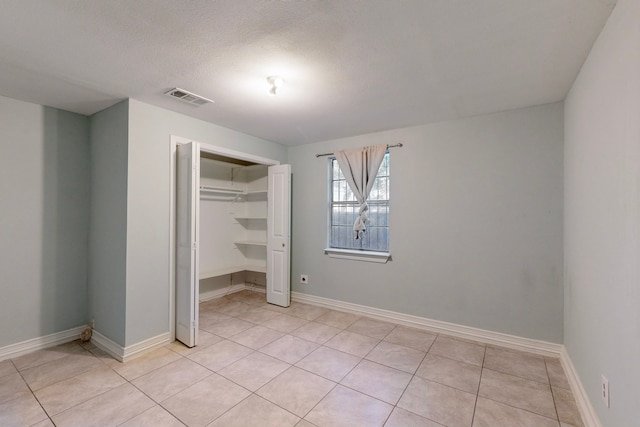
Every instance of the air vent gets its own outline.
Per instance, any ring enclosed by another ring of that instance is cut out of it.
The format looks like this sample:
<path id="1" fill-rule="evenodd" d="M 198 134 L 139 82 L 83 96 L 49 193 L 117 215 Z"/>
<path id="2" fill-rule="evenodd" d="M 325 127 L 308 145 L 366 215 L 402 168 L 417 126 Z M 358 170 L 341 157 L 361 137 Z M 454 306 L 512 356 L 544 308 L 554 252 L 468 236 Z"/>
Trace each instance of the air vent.
<path id="1" fill-rule="evenodd" d="M 193 105 L 199 106 L 214 102 L 214 101 L 185 90 L 179 88 L 175 88 L 165 93 L 165 94 L 169 96 L 183 101 Z"/>

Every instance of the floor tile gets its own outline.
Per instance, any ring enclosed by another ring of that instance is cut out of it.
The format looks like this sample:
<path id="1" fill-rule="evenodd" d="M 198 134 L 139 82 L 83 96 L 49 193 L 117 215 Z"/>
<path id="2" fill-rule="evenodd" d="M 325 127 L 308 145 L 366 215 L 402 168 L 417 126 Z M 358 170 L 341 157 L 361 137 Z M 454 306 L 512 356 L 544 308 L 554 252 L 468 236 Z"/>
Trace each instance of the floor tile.
<path id="1" fill-rule="evenodd" d="M 294 427 L 300 420 L 300 418 L 266 400 L 256 395 L 252 395 L 240 403 L 232 409 L 211 423 L 208 427 L 253 427 L 257 426 L 264 427 Z"/>
<path id="2" fill-rule="evenodd" d="M 261 304 L 266 302 L 266 295 L 263 293 L 246 290 L 241 292 L 230 295 L 231 299 L 237 301 L 245 303 L 251 305 L 256 305 Z"/>
<path id="3" fill-rule="evenodd" d="M 332 310 L 331 310 L 326 313 L 313 320 L 319 323 L 325 324 L 336 328 L 343 329 L 347 328 L 355 322 L 361 317 L 354 314 L 348 313 Z"/>
<path id="4" fill-rule="evenodd" d="M 428 353 L 424 360 L 416 372 L 417 376 L 471 393 L 477 394 L 482 370 L 480 366 L 474 365 L 444 357 Z"/>
<path id="5" fill-rule="evenodd" d="M 292 301 L 290 306 L 288 307 L 284 307 L 273 304 L 267 303 L 264 305 L 259 306 L 263 308 L 277 312 L 281 314 L 290 314 L 290 311 L 293 306 L 300 304 L 293 301 Z"/>
<path id="6" fill-rule="evenodd" d="M 264 353 L 289 363 L 293 365 L 316 349 L 320 345 L 301 338 L 289 335 L 286 335 L 260 349 L 260 351 Z"/>
<path id="7" fill-rule="evenodd" d="M 290 307 L 286 314 L 293 316 L 302 318 L 309 321 L 312 321 L 329 311 L 328 309 L 320 307 L 307 304 L 297 304 Z"/>
<path id="8" fill-rule="evenodd" d="M 134 380 L 132 384 L 154 400 L 160 402 L 181 391 L 212 374 L 210 370 L 186 358 L 182 358 L 176 361 L 157 369 Z"/>
<path id="9" fill-rule="evenodd" d="M 477 403 L 473 423 L 473 427 L 491 427 L 502 426 L 525 427 L 558 427 L 558 421 L 527 411 L 510 406 L 481 397 L 479 397 Z"/>
<path id="10" fill-rule="evenodd" d="M 412 377 L 411 374 L 366 360 L 364 360 L 349 373 L 341 382 L 342 385 L 376 398 L 393 405 L 397 403 Z"/>
<path id="11" fill-rule="evenodd" d="M 387 336 L 395 327 L 394 324 L 364 317 L 351 324 L 347 329 L 348 331 L 371 337 L 380 340 Z"/>
<path id="12" fill-rule="evenodd" d="M 92 343 L 72 342 L 0 362 L 0 426 L 27 425 L 34 427 L 54 427 L 47 413 L 58 426 L 122 425 L 129 426 L 230 425 L 293 426 L 304 427 L 346 425 L 426 426 L 430 427 L 455 426 L 584 427 L 560 361 L 556 358 L 540 356 L 384 322 L 294 301 L 289 309 L 266 304 L 264 294 L 242 292 L 200 304 L 201 324 L 199 346 L 190 349 L 175 341 L 122 365 Z M 212 328 L 231 339 L 211 333 Z"/>
<path id="13" fill-rule="evenodd" d="M 255 391 L 289 368 L 289 364 L 265 354 L 255 352 L 242 359 L 239 360 L 219 371 L 219 374 L 232 381 L 252 391 Z"/>
<path id="14" fill-rule="evenodd" d="M 87 351 L 73 353 L 61 358 L 30 368 L 25 369 L 21 373 L 24 379 L 32 390 L 37 390 L 56 382 L 64 380 L 80 374 L 98 366 L 103 365 L 101 361 Z"/>
<path id="15" fill-rule="evenodd" d="M 360 357 L 366 356 L 380 341 L 378 339 L 344 330 L 325 343 L 325 346 Z"/>
<path id="16" fill-rule="evenodd" d="M 31 394 L 30 389 L 24 381 L 19 373 L 16 373 L 4 376 L 0 382 L 0 404 L 21 396 L 27 394 Z"/>
<path id="17" fill-rule="evenodd" d="M 233 301 L 226 304 L 216 307 L 215 306 L 215 311 L 225 314 L 229 316 L 236 317 L 246 312 L 252 310 L 253 306 L 237 301 Z"/>
<path id="18" fill-rule="evenodd" d="M 156 405 L 121 425 L 121 427 L 184 427 L 184 424 L 160 406 Z"/>
<path id="19" fill-rule="evenodd" d="M 218 336 L 210 333 L 204 330 L 200 330 L 199 333 L 198 343 L 197 346 L 190 348 L 185 345 L 179 341 L 175 341 L 170 343 L 165 347 L 181 355 L 185 356 L 203 350 L 209 346 L 224 340 L 224 338 Z"/>
<path id="20" fill-rule="evenodd" d="M 91 370 L 66 380 L 48 386 L 35 392 L 35 394 L 41 404 L 50 415 L 57 414 L 63 411 L 93 398 L 122 385 L 126 382 L 123 378 L 107 366 L 100 366 Z"/>
<path id="21" fill-rule="evenodd" d="M 385 341 L 426 352 L 430 349 L 437 336 L 437 334 L 413 328 L 398 326 L 383 339 Z"/>
<path id="22" fill-rule="evenodd" d="M 345 387 L 338 385 L 305 417 L 306 420 L 320 427 L 359 427 L 382 426 L 388 417 L 392 410 L 393 406 Z"/>
<path id="23" fill-rule="evenodd" d="M 427 419 L 418 415 L 400 408 L 396 406 L 384 426 L 387 427 L 443 427 L 443 425 Z"/>
<path id="24" fill-rule="evenodd" d="M 47 415 L 31 393 L 21 395 L 13 399 L 0 403 L 0 425 L 4 427 L 16 427 L 29 426 L 48 419 Z"/>
<path id="25" fill-rule="evenodd" d="M 296 367 L 291 367 L 257 391 L 258 395 L 295 414 L 300 417 L 304 417 L 336 384 L 326 379 Z"/>
<path id="26" fill-rule="evenodd" d="M 162 347 L 144 354 L 130 361 L 116 365 L 113 369 L 125 378 L 130 381 L 151 371 L 166 365 L 180 358 L 181 356 L 174 352 Z"/>
<path id="27" fill-rule="evenodd" d="M 336 335 L 341 332 L 341 330 L 330 326 L 314 322 L 310 322 L 291 332 L 290 334 L 315 343 L 323 344 Z"/>
<path id="28" fill-rule="evenodd" d="M 510 375 L 487 369 L 483 369 L 479 391 L 479 396 L 485 397 L 512 406 L 539 414 L 551 418 L 557 417 L 550 386 L 539 382 Z"/>
<path id="29" fill-rule="evenodd" d="M 381 341 L 366 357 L 366 359 L 397 369 L 413 374 L 421 363 L 425 356 L 425 352 L 384 341 Z"/>
<path id="30" fill-rule="evenodd" d="M 0 362 L 0 377 L 1 377 L 18 372 L 11 360 L 5 360 Z"/>
<path id="31" fill-rule="evenodd" d="M 570 390 L 570 386 L 567 378 L 563 368 L 559 359 L 553 358 L 545 357 L 545 362 L 550 384 L 553 386 L 562 388 Z"/>
<path id="32" fill-rule="evenodd" d="M 228 338 L 246 330 L 255 326 L 253 323 L 238 319 L 234 318 L 230 318 L 230 319 L 215 323 L 211 324 L 202 325 L 200 326 L 208 332 L 213 334 L 224 338 Z"/>
<path id="33" fill-rule="evenodd" d="M 582 419 L 579 412 L 577 405 L 571 391 L 563 388 L 556 387 L 552 387 L 552 392 L 558 416 L 560 421 L 577 427 L 583 427 Z"/>
<path id="34" fill-rule="evenodd" d="M 52 421 L 48 418 L 31 426 L 29 427 L 55 427 L 55 426 Z M 10 427 L 10 423 L 9 426 Z"/>
<path id="35" fill-rule="evenodd" d="M 40 350 L 12 359 L 12 362 L 19 371 L 55 360 L 66 356 L 70 354 L 84 351 L 75 341 L 64 344 Z"/>
<path id="36" fill-rule="evenodd" d="M 485 352 L 485 347 L 481 345 L 440 335 L 439 335 L 431 347 L 429 353 L 447 357 L 464 362 L 480 366 L 482 366 Z"/>
<path id="37" fill-rule="evenodd" d="M 199 323 L 201 328 L 203 326 L 201 325 L 218 323 L 223 321 L 231 319 L 233 317 L 215 311 L 203 309 L 202 306 L 199 313 Z"/>
<path id="38" fill-rule="evenodd" d="M 544 357 L 536 355 L 499 347 L 492 346 L 488 346 L 486 350 L 484 362 L 484 367 L 488 369 L 513 375 L 532 380 L 548 384 L 549 382 Z"/>
<path id="39" fill-rule="evenodd" d="M 295 365 L 301 368 L 336 382 L 338 382 L 360 362 L 361 358 L 336 350 L 323 346 L 321 346 Z"/>
<path id="40" fill-rule="evenodd" d="M 52 417 L 54 422 L 57 427 L 78 426 L 89 427 L 94 426 L 98 427 L 115 426 L 125 422 L 154 406 L 154 402 L 130 384 L 126 383 L 122 385 L 93 398 L 79 405 L 73 407 L 59 414 Z"/>
<path id="41" fill-rule="evenodd" d="M 297 317 L 291 316 L 284 314 L 278 314 L 278 316 L 272 319 L 262 323 L 261 325 L 269 328 L 277 330 L 284 333 L 288 333 L 303 326 L 309 322 L 307 320 Z"/>
<path id="42" fill-rule="evenodd" d="M 222 297 L 216 298 L 202 302 L 200 304 L 200 311 L 217 311 L 217 309 L 230 303 L 234 301 L 228 296 L 224 296 Z"/>
<path id="43" fill-rule="evenodd" d="M 187 357 L 197 363 L 198 363 L 215 372 L 220 370 L 238 360 L 252 353 L 254 351 L 249 348 L 228 340 L 225 340 L 212 345 L 198 352 L 192 354 Z"/>
<path id="44" fill-rule="evenodd" d="M 211 422 L 243 400 L 250 395 L 249 391 L 216 374 L 214 374 L 206 379 L 193 385 L 185 390 L 173 396 L 162 402 L 162 406 L 184 423 L 190 426 L 204 426 Z"/>
<path id="45" fill-rule="evenodd" d="M 402 397 L 398 403 L 398 407 L 417 414 L 431 420 L 445 425 L 451 427 L 467 427 L 471 425 L 476 398 L 474 394 L 468 393 L 437 383 L 418 377 L 414 377 L 410 383 Z"/>
<path id="46" fill-rule="evenodd" d="M 240 314 L 237 318 L 256 324 L 261 324 L 278 316 L 279 316 L 279 313 L 261 308 L 257 307 L 254 307 L 249 310 L 245 312 Z"/>
<path id="47" fill-rule="evenodd" d="M 237 334 L 228 339 L 250 348 L 257 350 L 283 336 L 283 333 L 278 331 L 260 326 L 253 326 L 253 327 Z"/>

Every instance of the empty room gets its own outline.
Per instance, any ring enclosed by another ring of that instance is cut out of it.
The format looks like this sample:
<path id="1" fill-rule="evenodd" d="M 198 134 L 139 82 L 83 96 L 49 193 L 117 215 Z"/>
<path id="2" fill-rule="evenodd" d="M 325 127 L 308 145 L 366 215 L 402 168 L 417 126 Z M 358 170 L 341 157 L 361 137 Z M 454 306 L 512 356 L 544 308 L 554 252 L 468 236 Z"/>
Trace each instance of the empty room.
<path id="1" fill-rule="evenodd" d="M 341 1 L 179 0 L 6 0 L 0 20 L 0 426 L 261 426 L 635 427 L 640 423 L 640 0 L 347 0 Z"/>

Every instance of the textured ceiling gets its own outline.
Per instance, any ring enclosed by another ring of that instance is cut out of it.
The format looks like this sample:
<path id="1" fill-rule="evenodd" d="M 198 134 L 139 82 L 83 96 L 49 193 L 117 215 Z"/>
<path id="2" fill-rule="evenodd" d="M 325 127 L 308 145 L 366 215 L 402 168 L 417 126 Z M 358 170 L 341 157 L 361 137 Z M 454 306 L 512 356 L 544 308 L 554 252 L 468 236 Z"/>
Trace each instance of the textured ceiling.
<path id="1" fill-rule="evenodd" d="M 276 142 L 295 145 L 563 100 L 614 5 L 614 0 L 337 0 L 315 1 L 208 0 L 3 0 L 0 18 L 0 94 L 89 115 L 129 97 Z M 216 101 L 199 108 L 167 97 L 163 93 L 177 86 Z M 287 83 L 277 96 L 269 96 L 266 76 L 281 75 Z"/>

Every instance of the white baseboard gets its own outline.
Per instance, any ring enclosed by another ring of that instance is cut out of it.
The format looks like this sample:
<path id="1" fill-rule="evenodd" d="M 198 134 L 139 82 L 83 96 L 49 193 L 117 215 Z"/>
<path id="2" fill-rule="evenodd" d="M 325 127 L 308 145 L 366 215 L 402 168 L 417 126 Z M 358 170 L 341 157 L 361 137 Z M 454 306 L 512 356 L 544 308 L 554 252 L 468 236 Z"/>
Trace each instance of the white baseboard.
<path id="1" fill-rule="evenodd" d="M 16 357 L 35 351 L 54 346 L 72 341 L 79 338 L 80 333 L 88 326 L 84 325 L 67 330 L 31 339 L 21 342 L 5 346 L 0 349 L 0 361 L 7 359 Z"/>
<path id="2" fill-rule="evenodd" d="M 560 357 L 561 364 L 566 374 L 571 389 L 583 421 L 585 427 L 603 427 L 594 409 L 582 384 L 575 368 L 564 346 L 563 347 Z"/>
<path id="3" fill-rule="evenodd" d="M 242 284 L 238 284 L 211 291 L 201 292 L 199 295 L 199 302 L 203 302 L 222 297 L 226 295 L 241 291 L 250 287 L 243 283 Z"/>
<path id="4" fill-rule="evenodd" d="M 124 348 L 110 339 L 100 333 L 94 329 L 92 332 L 91 342 L 97 347 L 106 352 L 117 360 L 121 362 L 123 361 Z"/>
<path id="5" fill-rule="evenodd" d="M 146 352 L 165 345 L 171 341 L 169 332 L 164 333 L 159 335 L 125 347 L 123 347 L 113 341 L 100 333 L 94 330 L 92 336 L 92 343 L 109 354 L 117 360 L 121 362 L 126 362 L 142 355 Z"/>
<path id="6" fill-rule="evenodd" d="M 560 357 L 563 345 L 500 333 L 411 315 L 330 299 L 296 292 L 292 292 L 292 300 L 362 315 L 433 332 L 446 334 L 454 336 L 523 351 L 530 352 L 545 356 Z"/>

